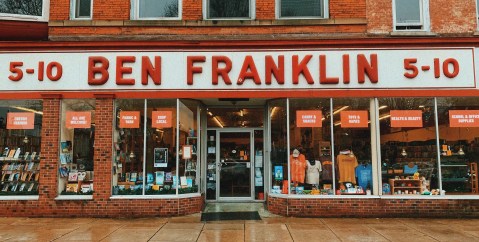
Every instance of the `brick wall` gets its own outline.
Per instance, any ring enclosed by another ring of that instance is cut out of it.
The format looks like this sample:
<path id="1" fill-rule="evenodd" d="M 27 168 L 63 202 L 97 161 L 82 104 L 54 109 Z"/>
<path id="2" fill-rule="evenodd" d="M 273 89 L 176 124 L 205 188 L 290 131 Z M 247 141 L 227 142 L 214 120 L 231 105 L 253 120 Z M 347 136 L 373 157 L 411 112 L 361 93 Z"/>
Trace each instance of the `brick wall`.
<path id="1" fill-rule="evenodd" d="M 392 0 L 367 0 L 366 3 L 367 20 L 368 24 L 367 28 L 367 32 L 371 34 L 387 34 L 391 32 L 393 28 L 392 5 Z"/>
<path id="2" fill-rule="evenodd" d="M 471 33 L 475 31 L 477 27 L 476 10 L 476 0 L 429 0 L 430 8 L 431 30 L 432 32 L 442 34 L 465 33 Z"/>
<path id="3" fill-rule="evenodd" d="M 273 213 L 285 216 L 306 217 L 449 217 L 453 218 L 460 217 L 479 217 L 479 200 L 417 199 L 381 199 L 377 198 L 359 199 L 348 198 L 334 199 L 321 198 L 315 199 L 310 199 L 273 197 L 269 196 L 267 202 L 268 210 Z"/>
<path id="4" fill-rule="evenodd" d="M 68 20 L 69 18 L 70 5 L 70 1 L 68 0 L 50 0 L 50 15 L 49 19 L 50 21 L 55 20 Z"/>
<path id="5" fill-rule="evenodd" d="M 130 18 L 130 0 L 93 0 L 93 20 L 126 20 Z"/>
<path id="6" fill-rule="evenodd" d="M 366 0 L 330 0 L 329 6 L 330 8 L 330 18 L 334 19 L 343 18 L 366 18 Z"/>

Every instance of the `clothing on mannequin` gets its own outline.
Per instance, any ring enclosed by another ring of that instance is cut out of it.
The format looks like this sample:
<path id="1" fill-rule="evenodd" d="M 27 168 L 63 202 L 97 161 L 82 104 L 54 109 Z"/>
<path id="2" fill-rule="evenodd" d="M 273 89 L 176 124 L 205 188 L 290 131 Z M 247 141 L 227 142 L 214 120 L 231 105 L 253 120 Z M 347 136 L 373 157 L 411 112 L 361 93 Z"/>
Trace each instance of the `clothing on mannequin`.
<path id="1" fill-rule="evenodd" d="M 305 156 L 302 154 L 300 154 L 299 150 L 295 149 L 292 154 L 290 158 L 291 170 L 291 182 L 296 183 L 304 183 L 305 179 L 305 171 L 307 166 Z"/>
<path id="2" fill-rule="evenodd" d="M 316 160 L 309 160 L 305 163 L 307 164 L 306 179 L 306 183 L 309 184 L 318 185 L 319 183 L 320 172 L 322 171 L 322 167 L 320 161 Z"/>
<path id="3" fill-rule="evenodd" d="M 372 167 L 370 163 L 366 162 L 365 163 L 358 165 L 355 170 L 357 170 L 355 172 L 357 179 L 359 187 L 360 186 L 364 189 L 368 188 L 368 184 L 370 189 L 372 186 Z"/>
<path id="4" fill-rule="evenodd" d="M 345 151 L 341 151 L 339 155 L 337 156 L 337 160 L 339 171 L 339 182 L 350 182 L 354 184 L 356 184 L 355 168 L 358 166 L 357 158 L 355 156 L 351 151 L 347 152 L 345 149 Z"/>

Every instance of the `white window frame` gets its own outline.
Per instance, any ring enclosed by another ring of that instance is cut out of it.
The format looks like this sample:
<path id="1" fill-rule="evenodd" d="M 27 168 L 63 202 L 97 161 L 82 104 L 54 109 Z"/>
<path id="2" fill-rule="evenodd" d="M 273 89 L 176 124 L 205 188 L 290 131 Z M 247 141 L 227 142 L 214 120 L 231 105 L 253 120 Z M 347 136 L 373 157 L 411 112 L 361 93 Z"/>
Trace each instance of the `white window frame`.
<path id="1" fill-rule="evenodd" d="M 282 17 L 281 14 L 281 4 L 283 0 L 275 0 L 276 12 L 276 19 L 328 19 L 329 17 L 329 0 L 317 0 L 323 2 L 323 10 L 322 17 L 311 16 L 307 16 L 287 17 Z"/>
<path id="2" fill-rule="evenodd" d="M 90 20 L 92 19 L 93 11 L 94 0 L 91 0 L 90 9 L 90 16 L 88 17 L 76 17 L 77 15 L 78 9 L 77 2 L 80 0 L 71 0 L 70 3 L 71 8 L 70 9 L 70 18 L 73 20 Z"/>
<path id="3" fill-rule="evenodd" d="M 182 18 L 182 0 L 177 0 L 178 2 L 178 17 L 156 17 L 144 18 L 140 18 L 139 11 L 139 0 L 131 0 L 131 5 L 130 18 L 133 20 L 181 20 Z"/>
<path id="4" fill-rule="evenodd" d="M 398 24 L 396 20 L 396 1 L 402 1 L 400 0 L 393 0 L 392 2 L 392 6 L 393 12 L 392 10 L 393 20 L 393 31 L 429 31 L 430 27 L 429 6 L 429 0 L 420 0 L 420 7 L 421 21 L 418 23 L 402 24 Z M 419 26 L 422 28 L 418 29 L 397 29 L 397 27 L 401 27 L 404 26 Z"/>
<path id="5" fill-rule="evenodd" d="M 476 29 L 478 29 L 479 31 L 479 0 L 476 0 Z"/>
<path id="6" fill-rule="evenodd" d="M 256 0 L 249 0 L 250 5 L 249 12 L 250 17 L 242 17 L 222 18 L 209 18 L 208 14 L 209 6 L 209 1 L 211 0 L 203 0 L 203 16 L 204 20 L 252 20 L 256 18 L 256 14 L 255 16 L 256 10 Z"/>
<path id="7" fill-rule="evenodd" d="M 8 20 L 27 21 L 44 22 L 48 22 L 49 20 L 50 0 L 43 0 L 42 3 L 42 16 L 26 15 L 14 14 L 4 13 L 0 13 L 0 20 Z"/>

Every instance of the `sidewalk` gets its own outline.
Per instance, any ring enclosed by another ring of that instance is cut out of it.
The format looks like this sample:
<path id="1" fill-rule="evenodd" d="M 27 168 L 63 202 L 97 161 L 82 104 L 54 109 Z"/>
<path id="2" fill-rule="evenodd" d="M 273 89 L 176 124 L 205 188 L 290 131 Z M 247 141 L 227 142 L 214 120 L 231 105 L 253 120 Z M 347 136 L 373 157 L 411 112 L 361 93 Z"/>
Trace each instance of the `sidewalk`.
<path id="1" fill-rule="evenodd" d="M 479 241 L 479 219 L 390 219 L 324 218 L 288 218 L 275 216 L 266 217 L 259 221 L 237 221 L 201 222 L 201 214 L 195 214 L 190 216 L 167 218 L 115 219 L 77 218 L 0 218 L 0 241 L 136 241 L 226 241 L 230 242 L 241 241 L 303 241 L 307 242 L 316 241 L 426 241 Z"/>

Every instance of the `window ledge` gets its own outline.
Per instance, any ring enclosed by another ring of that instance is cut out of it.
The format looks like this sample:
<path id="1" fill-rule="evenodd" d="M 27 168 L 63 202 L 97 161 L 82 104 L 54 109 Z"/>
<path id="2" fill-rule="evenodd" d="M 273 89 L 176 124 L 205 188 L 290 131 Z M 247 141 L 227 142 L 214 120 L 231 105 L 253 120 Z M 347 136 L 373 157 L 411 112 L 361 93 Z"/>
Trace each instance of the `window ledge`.
<path id="1" fill-rule="evenodd" d="M 390 33 L 390 36 L 398 37 L 417 37 L 424 36 L 426 37 L 437 36 L 437 34 L 433 32 L 425 31 L 394 31 Z"/>
<path id="2" fill-rule="evenodd" d="M 371 196 L 363 195 L 298 195 L 290 194 L 292 195 L 284 194 L 277 194 L 269 193 L 268 196 L 273 197 L 279 198 L 294 199 L 351 199 L 388 199 L 395 200 L 400 199 L 415 200 L 413 199 L 420 200 L 479 200 L 479 195 L 380 195 L 382 196 L 376 195 L 369 195 Z"/>
<path id="3" fill-rule="evenodd" d="M 56 200 L 93 200 L 93 195 L 59 195 L 59 196 L 54 199 Z"/>
<path id="4" fill-rule="evenodd" d="M 56 27 L 101 26 L 107 27 L 114 26 L 128 26 L 132 27 L 137 26 L 173 26 L 196 27 L 202 27 L 225 26 L 229 27 L 240 26 L 285 26 L 330 25 L 366 25 L 368 21 L 364 18 L 345 18 L 343 19 L 288 19 L 266 20 L 202 20 L 196 21 L 174 20 L 114 20 L 110 21 L 104 20 L 73 20 L 53 21 L 49 21 L 49 27 Z"/>
<path id="5" fill-rule="evenodd" d="M 25 200 L 39 200 L 39 196 L 37 195 L 21 195 L 17 196 L 15 195 L 7 195 L 5 196 L 0 196 L 0 201 L 8 201 Z"/>
<path id="6" fill-rule="evenodd" d="M 189 194 L 169 195 L 115 195 L 110 197 L 110 199 L 175 199 L 188 198 L 199 197 L 202 195 L 199 193 L 193 193 Z"/>

